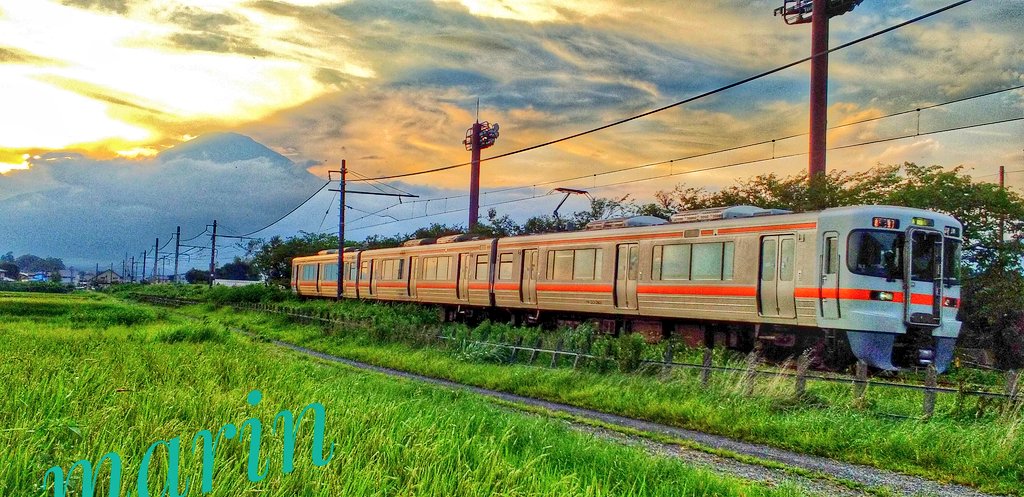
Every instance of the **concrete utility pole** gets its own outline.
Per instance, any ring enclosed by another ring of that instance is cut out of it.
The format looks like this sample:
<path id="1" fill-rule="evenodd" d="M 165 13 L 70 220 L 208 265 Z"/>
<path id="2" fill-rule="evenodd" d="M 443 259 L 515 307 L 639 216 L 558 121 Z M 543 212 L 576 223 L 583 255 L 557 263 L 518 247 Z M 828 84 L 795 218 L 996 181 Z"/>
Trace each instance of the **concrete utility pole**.
<path id="1" fill-rule="evenodd" d="M 345 231 L 345 196 L 347 168 L 345 158 L 341 163 L 339 186 L 339 226 L 338 249 L 337 265 L 338 269 L 337 280 L 337 293 L 336 298 L 340 301 L 343 297 L 343 286 L 344 282 L 343 273 L 343 262 Z"/>
<path id="2" fill-rule="evenodd" d="M 999 170 L 999 184 L 1000 192 L 1003 193 L 1005 192 L 1005 167 L 1000 165 Z M 1004 240 L 1005 216 L 1001 216 L 999 226 L 999 241 L 1001 245 Z"/>
<path id="3" fill-rule="evenodd" d="M 181 230 L 179 225 L 176 230 L 175 241 L 175 250 L 174 269 L 173 282 L 178 283 L 179 260 L 180 254 L 180 242 Z"/>
<path id="4" fill-rule="evenodd" d="M 217 221 L 218 220 L 214 220 L 212 227 L 211 246 L 211 258 L 209 270 L 209 286 L 212 287 L 215 274 L 216 254 Z"/>
<path id="5" fill-rule="evenodd" d="M 156 282 L 159 283 L 158 272 L 159 248 L 159 238 L 156 238 L 155 245 L 154 256 L 154 260 L 153 277 Z"/>

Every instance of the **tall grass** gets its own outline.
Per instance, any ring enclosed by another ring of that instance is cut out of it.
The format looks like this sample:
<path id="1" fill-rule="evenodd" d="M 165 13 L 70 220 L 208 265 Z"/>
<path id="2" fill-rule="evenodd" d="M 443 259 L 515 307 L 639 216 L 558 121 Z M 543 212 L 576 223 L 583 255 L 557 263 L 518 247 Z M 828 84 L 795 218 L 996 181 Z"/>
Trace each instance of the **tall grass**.
<path id="1" fill-rule="evenodd" d="M 491 495 L 705 495 L 770 496 L 801 495 L 792 485 L 769 488 L 726 477 L 572 431 L 556 422 L 508 412 L 474 395 L 381 377 L 307 359 L 237 335 L 224 335 L 217 323 L 194 324 L 159 314 L 149 321 L 91 329 L 70 326 L 65 314 L 46 315 L 40 312 L 20 320 L 0 319 L 0 378 L 4 378 L 4 394 L 0 396 L 0 447 L 5 447 L 0 473 L 0 495 L 45 495 L 42 476 L 52 465 L 66 468 L 79 459 L 95 460 L 111 450 L 120 454 L 126 465 L 125 486 L 134 487 L 134 474 L 150 442 L 182 436 L 183 443 L 198 431 L 253 418 L 262 420 L 264 431 L 261 460 L 269 468 L 267 480 L 254 484 L 246 478 L 246 449 L 231 440 L 218 449 L 212 495 L 328 496 L 397 495 L 466 496 Z M 326 467 L 314 467 L 309 460 L 310 431 L 300 430 L 294 473 L 284 475 L 281 465 L 282 443 L 268 431 L 274 415 L 285 409 L 295 412 L 315 400 L 326 407 L 327 439 L 336 442 L 335 457 Z M 196 481 L 201 467 L 185 450 L 183 476 L 193 477 L 192 495 L 200 495 Z M 255 388 L 263 391 L 263 400 L 253 408 L 245 403 L 246 394 Z M 11 300 L 0 300 L 0 315 L 12 316 Z M 63 302 L 70 307 L 95 303 L 79 300 Z M 97 314 L 117 313 L 110 308 L 93 307 Z M 164 473 L 155 470 L 152 477 L 160 482 Z"/>

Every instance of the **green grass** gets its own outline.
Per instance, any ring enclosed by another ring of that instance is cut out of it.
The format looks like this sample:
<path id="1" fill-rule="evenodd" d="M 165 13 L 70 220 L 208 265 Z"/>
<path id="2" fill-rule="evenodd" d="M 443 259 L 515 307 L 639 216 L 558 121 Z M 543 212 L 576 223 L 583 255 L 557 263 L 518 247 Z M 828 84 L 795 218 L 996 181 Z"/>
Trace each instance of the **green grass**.
<path id="1" fill-rule="evenodd" d="M 264 495 L 435 495 L 439 496 L 516 495 L 720 495 L 767 496 L 802 495 L 789 484 L 769 488 L 716 474 L 573 431 L 558 422 L 511 412 L 475 395 L 383 377 L 309 359 L 227 332 L 217 321 L 195 322 L 139 306 L 75 294 L 68 296 L 17 299 L 4 295 L 0 300 L 0 374 L 5 387 L 0 399 L 0 443 L 5 461 L 0 467 L 0 495 L 45 495 L 39 487 L 47 469 L 55 465 L 66 468 L 79 459 L 97 460 L 108 451 L 117 451 L 125 462 L 124 485 L 133 487 L 140 460 L 149 444 L 160 439 L 190 439 L 195 432 L 256 417 L 265 427 L 260 459 L 269 466 L 269 477 L 254 485 L 245 476 L 246 453 L 241 443 L 228 442 L 218 451 L 212 496 L 235 496 L 258 492 Z M 336 457 L 325 467 L 314 467 L 309 461 L 310 431 L 300 431 L 294 474 L 281 474 L 282 443 L 267 430 L 274 414 L 284 409 L 297 411 L 314 400 L 326 406 L 327 439 L 336 442 Z M 197 460 L 184 450 L 184 475 L 195 478 L 199 471 Z M 263 400 L 254 408 L 245 403 L 246 394 L 254 388 L 263 391 Z M 126 315 L 151 317 L 119 325 Z M 87 316 L 94 325 L 81 325 L 73 317 Z M 194 486 L 189 495 L 201 494 Z"/>
<path id="2" fill-rule="evenodd" d="M 380 340 L 386 331 L 355 327 L 327 334 L 319 327 L 292 324 L 280 316 L 215 309 L 209 306 L 195 306 L 184 311 L 276 339 L 349 358 L 471 384 L 724 435 L 814 454 L 976 486 L 988 491 L 1021 495 L 1024 484 L 1024 423 L 1019 409 L 1005 412 L 976 398 L 940 395 L 935 416 L 927 421 L 890 416 L 920 417 L 922 393 L 890 388 L 870 388 L 867 403 L 855 402 L 848 384 L 809 382 L 807 396 L 798 400 L 792 398 L 792 380 L 776 377 L 758 379 L 753 397 L 743 395 L 741 375 L 716 373 L 709 388 L 702 388 L 693 371 L 676 371 L 670 376 L 548 368 L 491 363 L 487 353 L 469 353 L 457 347 L 447 351 L 443 345 L 425 347 Z M 549 364 L 549 357 L 540 357 L 537 364 Z"/>

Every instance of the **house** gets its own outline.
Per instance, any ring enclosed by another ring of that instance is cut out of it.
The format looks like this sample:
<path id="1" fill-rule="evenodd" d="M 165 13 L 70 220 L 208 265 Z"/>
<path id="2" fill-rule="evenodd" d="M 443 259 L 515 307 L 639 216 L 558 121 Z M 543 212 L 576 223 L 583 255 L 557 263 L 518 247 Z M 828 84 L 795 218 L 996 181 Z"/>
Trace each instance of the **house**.
<path id="1" fill-rule="evenodd" d="M 79 275 L 75 272 L 74 267 L 66 270 L 60 270 L 61 283 L 67 285 L 77 285 L 79 282 Z"/>
<path id="2" fill-rule="evenodd" d="M 112 270 L 105 270 L 93 277 L 90 281 L 90 283 L 97 286 L 113 284 L 123 282 L 122 277 Z"/>
<path id="3" fill-rule="evenodd" d="M 2 269 L 0 269 L 0 281 L 17 281 L 17 274 L 13 275 L 13 277 L 9 276 L 8 276 L 6 271 Z"/>

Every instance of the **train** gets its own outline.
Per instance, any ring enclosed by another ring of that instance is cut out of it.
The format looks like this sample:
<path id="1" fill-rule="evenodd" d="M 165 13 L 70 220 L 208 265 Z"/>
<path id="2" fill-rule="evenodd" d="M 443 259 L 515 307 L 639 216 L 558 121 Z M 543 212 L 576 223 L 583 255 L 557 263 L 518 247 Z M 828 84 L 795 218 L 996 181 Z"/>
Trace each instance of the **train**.
<path id="1" fill-rule="evenodd" d="M 842 367 L 858 359 L 881 371 L 932 364 L 941 373 L 949 367 L 959 332 L 961 223 L 951 216 L 927 210 L 894 206 L 862 205 L 799 213 L 751 206 L 735 206 L 679 212 L 667 220 L 652 216 L 598 220 L 579 231 L 484 239 L 464 234 L 406 241 L 401 247 L 366 250 L 327 250 L 292 260 L 291 290 L 302 297 L 335 298 L 348 298 L 438 305 L 448 320 L 472 317 L 505 318 L 515 323 L 594 323 L 603 333 L 641 333 L 650 340 L 675 337 L 695 346 L 720 346 L 782 354 L 811 350 L 816 363 Z"/>

